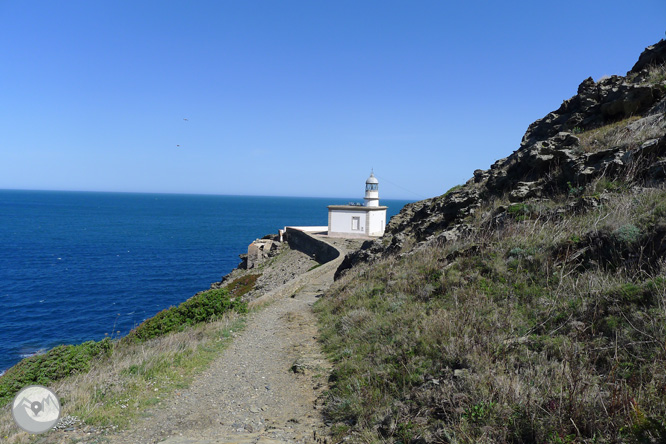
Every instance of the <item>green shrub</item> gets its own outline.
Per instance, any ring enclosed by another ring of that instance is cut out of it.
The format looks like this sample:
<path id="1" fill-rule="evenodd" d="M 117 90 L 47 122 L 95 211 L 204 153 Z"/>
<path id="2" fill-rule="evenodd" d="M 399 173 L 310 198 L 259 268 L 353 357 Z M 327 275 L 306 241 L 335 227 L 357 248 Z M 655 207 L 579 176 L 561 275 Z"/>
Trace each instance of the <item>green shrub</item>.
<path id="1" fill-rule="evenodd" d="M 574 234 L 569 237 L 569 241 L 574 244 L 577 244 L 581 242 L 581 237 L 578 235 Z"/>
<path id="2" fill-rule="evenodd" d="M 523 248 L 519 247 L 514 247 L 509 251 L 507 256 L 510 257 L 516 257 L 518 258 L 526 256 L 526 252 Z"/>
<path id="3" fill-rule="evenodd" d="M 639 286 L 632 283 L 626 283 L 619 288 L 618 293 L 622 303 L 640 303 L 643 298 L 643 289 Z"/>
<path id="4" fill-rule="evenodd" d="M 640 285 L 629 282 L 620 285 L 608 291 L 609 299 L 625 309 L 630 305 L 639 306 L 649 306 L 653 305 L 659 291 L 663 290 L 663 277 L 647 281 Z M 630 310 L 633 311 L 638 307 L 631 307 Z"/>
<path id="5" fill-rule="evenodd" d="M 619 241 L 627 244 L 631 244 L 637 242 L 641 235 L 641 230 L 633 224 L 630 223 L 620 227 L 613 232 L 614 237 Z"/>
<path id="6" fill-rule="evenodd" d="M 178 306 L 163 310 L 153 317 L 146 320 L 130 332 L 122 341 L 143 341 L 157 337 L 176 331 L 181 331 L 185 328 L 199 323 L 212 321 L 226 312 L 233 310 L 244 313 L 247 309 L 247 304 L 241 301 L 239 297 L 232 297 L 226 288 L 210 290 L 200 293 L 182 303 Z"/>
<path id="7" fill-rule="evenodd" d="M 585 187 L 583 186 L 573 186 L 571 182 L 567 182 L 568 194 L 569 197 L 578 197 L 582 195 L 584 191 Z"/>
<path id="8" fill-rule="evenodd" d="M 596 182 L 594 189 L 596 193 L 609 192 L 618 192 L 627 190 L 629 187 L 627 183 L 623 181 L 619 180 L 611 180 L 607 178 L 603 178 Z"/>
<path id="9" fill-rule="evenodd" d="M 622 430 L 632 441 L 640 444 L 647 443 L 662 443 L 666 442 L 666 421 L 657 419 L 652 417 L 647 417 L 641 412 L 639 411 L 635 413 L 635 422 L 633 425 Z"/>
<path id="10" fill-rule="evenodd" d="M 509 206 L 506 211 L 511 216 L 520 221 L 529 219 L 533 211 L 532 207 L 530 205 L 523 203 L 516 203 Z"/>
<path id="11" fill-rule="evenodd" d="M 484 422 L 490 415 L 492 410 L 495 405 L 493 401 L 485 402 L 481 401 L 465 410 L 462 416 L 469 421 L 476 423 Z"/>
<path id="12" fill-rule="evenodd" d="M 10 401 L 16 393 L 26 386 L 35 384 L 47 386 L 56 381 L 75 373 L 88 371 L 94 359 L 103 356 L 111 355 L 112 348 L 112 341 L 106 337 L 103 341 L 90 341 L 77 345 L 61 345 L 51 349 L 47 353 L 26 358 L 8 370 L 6 374 L 0 378 L 0 406 L 3 406 Z"/>

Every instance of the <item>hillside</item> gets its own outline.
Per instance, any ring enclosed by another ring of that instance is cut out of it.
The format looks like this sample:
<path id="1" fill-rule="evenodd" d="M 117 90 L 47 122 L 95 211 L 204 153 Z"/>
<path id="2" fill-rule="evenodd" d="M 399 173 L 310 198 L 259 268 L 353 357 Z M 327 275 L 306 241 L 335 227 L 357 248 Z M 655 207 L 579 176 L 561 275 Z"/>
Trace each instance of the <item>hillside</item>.
<path id="1" fill-rule="evenodd" d="M 336 275 L 337 281 L 318 305 L 324 347 L 335 366 L 326 409 L 337 437 L 362 442 L 500 442 L 522 443 L 607 442 L 666 442 L 666 188 L 666 40 L 645 50 L 627 75 L 581 82 L 576 95 L 528 128 L 518 150 L 484 170 L 476 170 L 469 181 L 440 196 L 408 205 L 390 223 L 385 236 L 348 255 Z"/>

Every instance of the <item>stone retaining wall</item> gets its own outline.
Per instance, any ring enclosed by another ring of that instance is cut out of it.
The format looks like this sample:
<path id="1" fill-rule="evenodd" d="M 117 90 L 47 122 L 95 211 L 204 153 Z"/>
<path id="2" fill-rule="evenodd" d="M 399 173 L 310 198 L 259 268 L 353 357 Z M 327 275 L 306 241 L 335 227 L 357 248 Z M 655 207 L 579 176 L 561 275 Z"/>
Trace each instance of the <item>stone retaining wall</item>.
<path id="1" fill-rule="evenodd" d="M 291 239 L 297 239 L 298 247 L 294 247 L 290 241 L 291 248 L 311 248 L 315 255 L 318 251 L 321 257 L 331 257 L 332 259 L 313 269 L 297 277 L 280 287 L 273 290 L 250 302 L 248 307 L 255 308 L 266 304 L 276 299 L 289 297 L 306 285 L 315 283 L 323 278 L 326 274 L 335 272 L 345 256 L 347 252 L 330 244 L 305 232 L 293 229 L 291 234 L 298 233 Z"/>
<path id="2" fill-rule="evenodd" d="M 333 246 L 320 239 L 316 238 L 304 231 L 288 227 L 286 227 L 285 239 L 291 248 L 303 252 L 321 264 L 327 263 L 335 259 L 340 256 L 340 252 Z"/>

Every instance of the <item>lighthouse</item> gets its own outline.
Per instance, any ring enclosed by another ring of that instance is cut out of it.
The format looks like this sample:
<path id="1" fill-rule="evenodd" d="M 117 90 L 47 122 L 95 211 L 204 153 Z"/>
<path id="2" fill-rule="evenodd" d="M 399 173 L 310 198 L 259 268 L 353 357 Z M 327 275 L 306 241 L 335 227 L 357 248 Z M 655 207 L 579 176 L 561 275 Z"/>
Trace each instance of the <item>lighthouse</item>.
<path id="1" fill-rule="evenodd" d="M 378 207 L 379 205 L 378 181 L 374 175 L 372 171 L 370 177 L 366 181 L 364 201 L 366 207 Z"/>
<path id="2" fill-rule="evenodd" d="M 336 237 L 378 237 L 384 234 L 386 223 L 386 215 L 388 207 L 379 205 L 379 182 L 372 171 L 365 183 L 364 204 L 332 205 L 328 205 L 328 235 Z"/>

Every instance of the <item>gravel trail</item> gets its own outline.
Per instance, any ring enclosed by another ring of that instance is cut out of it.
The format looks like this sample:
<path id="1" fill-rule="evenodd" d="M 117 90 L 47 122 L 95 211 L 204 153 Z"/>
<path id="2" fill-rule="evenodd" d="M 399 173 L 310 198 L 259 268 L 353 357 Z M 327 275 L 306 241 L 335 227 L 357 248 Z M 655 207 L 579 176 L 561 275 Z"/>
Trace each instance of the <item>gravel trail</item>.
<path id="1" fill-rule="evenodd" d="M 356 246 L 356 242 L 326 239 L 341 251 L 340 257 L 322 266 L 318 270 L 300 276 L 296 287 L 267 298 L 266 306 L 250 313 L 246 326 L 233 340 L 230 345 L 210 367 L 196 378 L 189 388 L 179 391 L 146 418 L 139 421 L 127 431 L 106 437 L 110 444 L 145 444 L 300 443 L 326 442 L 327 429 L 321 416 L 322 394 L 327 388 L 327 381 L 331 366 L 323 356 L 316 338 L 318 333 L 312 306 L 333 281 L 333 275 L 347 248 Z"/>

